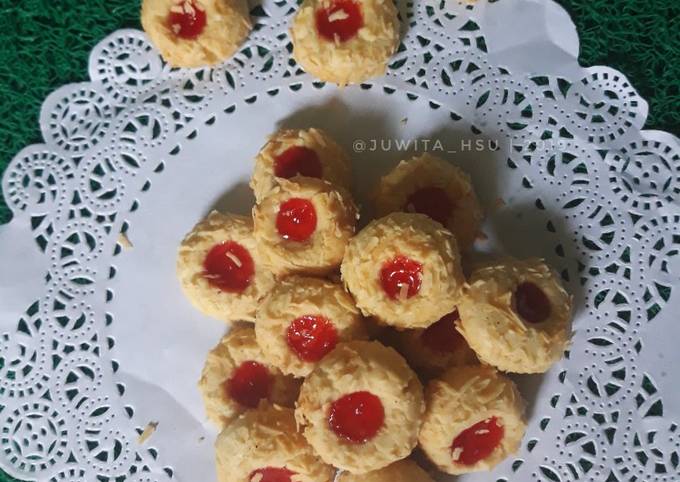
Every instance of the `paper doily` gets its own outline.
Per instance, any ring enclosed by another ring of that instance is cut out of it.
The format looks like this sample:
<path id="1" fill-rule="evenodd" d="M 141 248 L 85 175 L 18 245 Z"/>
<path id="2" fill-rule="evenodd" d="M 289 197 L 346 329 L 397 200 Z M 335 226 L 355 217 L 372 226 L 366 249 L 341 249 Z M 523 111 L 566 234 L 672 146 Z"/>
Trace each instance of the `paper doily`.
<path id="1" fill-rule="evenodd" d="M 606 67 L 582 68 L 577 65 L 578 40 L 570 19 L 554 2 L 537 0 L 466 3 L 428 0 L 399 2 L 404 40 L 385 77 L 342 90 L 310 78 L 291 60 L 287 27 L 297 3 L 292 0 L 268 0 L 252 9 L 258 26 L 235 58 L 215 69 L 173 70 L 164 65 L 141 31 L 116 31 L 92 50 L 89 67 L 90 81 L 61 87 L 44 101 L 40 123 L 45 143 L 28 147 L 16 155 L 3 177 L 3 192 L 15 218 L 0 230 L 2 322 L 0 329 L 0 468 L 21 479 L 52 481 L 109 481 L 214 480 L 210 428 L 206 428 L 195 384 L 204 354 L 225 328 L 193 312 L 180 294 L 174 276 L 174 252 L 183 233 L 212 206 L 245 211 L 251 201 L 245 183 L 253 157 L 266 135 L 279 126 L 325 126 L 354 154 L 360 198 L 380 174 L 410 149 L 438 151 L 470 171 L 487 208 L 500 196 L 508 205 L 491 213 L 485 228 L 490 238 L 481 249 L 506 250 L 518 256 L 540 255 L 558 268 L 576 299 L 575 337 L 568 356 L 543 377 L 517 377 L 529 402 L 530 423 L 520 452 L 489 474 L 460 477 L 466 481 L 678 481 L 680 393 L 677 389 L 677 295 L 680 235 L 680 144 L 668 133 L 642 130 L 648 107 L 621 73 Z M 159 421 L 157 431 L 142 445 L 137 438 L 149 421 Z M 133 248 L 119 238 L 126 231 Z"/>

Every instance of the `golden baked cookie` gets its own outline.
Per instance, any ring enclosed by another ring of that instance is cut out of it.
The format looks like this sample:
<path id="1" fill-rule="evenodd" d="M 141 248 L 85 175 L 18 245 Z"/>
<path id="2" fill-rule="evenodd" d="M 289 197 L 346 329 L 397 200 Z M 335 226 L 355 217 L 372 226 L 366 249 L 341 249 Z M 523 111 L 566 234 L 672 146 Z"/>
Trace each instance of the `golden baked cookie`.
<path id="1" fill-rule="evenodd" d="M 292 273 L 325 274 L 337 268 L 342 260 L 348 241 L 354 234 L 357 217 L 357 210 L 348 192 L 321 179 L 297 176 L 294 180 L 280 179 L 277 186 L 253 208 L 254 231 L 262 261 L 277 275 Z"/>
<path id="2" fill-rule="evenodd" d="M 490 469 L 507 457 L 518 450 L 526 427 L 523 417 L 524 403 L 514 383 L 498 373 L 492 367 L 480 366 L 452 367 L 440 379 L 431 381 L 426 388 L 427 409 L 419 437 L 420 446 L 429 459 L 442 471 L 452 474 L 460 474 Z"/>
<path id="3" fill-rule="evenodd" d="M 354 295 L 357 305 L 366 316 L 371 315 L 380 322 L 400 329 L 411 328 L 425 328 L 445 315 L 454 310 L 459 291 L 464 281 L 457 244 L 454 236 L 439 223 L 422 214 L 404 213 L 393 213 L 370 223 L 351 240 L 341 267 L 342 277 L 349 291 Z"/>
<path id="4" fill-rule="evenodd" d="M 294 414 L 292 409 L 275 406 L 261 406 L 263 407 L 245 413 L 227 425 L 218 436 L 215 445 L 218 478 L 219 482 L 332 482 L 335 472 L 334 468 L 323 463 L 308 444 L 303 436 L 297 430 Z"/>
<path id="5" fill-rule="evenodd" d="M 342 85 L 357 83 L 384 74 L 389 59 L 397 49 L 399 42 L 399 24 L 396 7 L 392 1 L 378 0 L 304 0 L 294 19 L 290 33 L 294 47 L 293 54 L 296 61 L 309 73 L 322 80 Z"/>
<path id="6" fill-rule="evenodd" d="M 391 171 L 380 179 L 374 195 L 377 216 L 382 216 L 394 211 L 415 212 L 425 214 L 442 224 L 454 234 L 461 250 L 466 251 L 471 247 L 479 232 L 482 219 L 482 211 L 469 176 L 457 166 L 426 153 L 401 162 Z"/>
<path id="7" fill-rule="evenodd" d="M 350 184 L 351 162 L 347 154 L 330 136 L 320 129 L 311 128 L 306 130 L 283 130 L 274 134 L 256 156 L 254 170 L 250 181 L 250 185 L 254 192 L 256 201 L 260 202 L 276 185 L 278 179 L 282 178 L 289 179 L 298 175 L 324 179 L 349 191 Z"/>
<path id="8" fill-rule="evenodd" d="M 543 373 L 554 363 L 560 359 L 569 342 L 571 334 L 572 299 L 562 286 L 556 274 L 540 258 L 524 260 L 506 259 L 495 264 L 484 266 L 473 271 L 458 307 L 461 319 L 460 331 L 481 360 L 504 371 L 519 373 Z"/>
<path id="9" fill-rule="evenodd" d="M 284 373 L 300 377 L 308 375 L 317 363 L 335 347 L 338 342 L 368 338 L 363 320 L 350 295 L 338 284 L 323 279 L 299 276 L 292 276 L 282 279 L 261 303 L 257 313 L 255 328 L 257 340 L 267 361 L 280 369 Z"/>
<path id="10" fill-rule="evenodd" d="M 183 240 L 178 251 L 176 270 L 183 292 L 197 309 L 207 315 L 227 322 L 239 320 L 253 321 L 258 301 L 274 286 L 274 278 L 270 271 L 262 264 L 257 252 L 252 221 L 244 216 L 225 214 L 213 211 L 203 220 L 199 222 Z"/>
<path id="11" fill-rule="evenodd" d="M 283 375 L 279 370 L 266 362 L 256 340 L 254 329 L 250 327 L 235 327 L 208 353 L 198 385 L 204 401 L 207 417 L 219 426 L 221 426 L 244 411 L 255 408 L 264 400 L 292 408 L 298 395 L 300 383 L 292 377 Z"/>
<path id="12" fill-rule="evenodd" d="M 427 472 L 421 468 L 413 461 L 409 459 L 403 459 L 381 469 L 363 474 L 352 474 L 348 472 L 342 472 L 336 480 L 336 482 L 434 482 Z"/>
<path id="13" fill-rule="evenodd" d="M 325 462 L 353 473 L 365 473 L 382 468 L 409 455 L 416 444 L 424 407 L 422 387 L 416 375 L 396 351 L 375 341 L 352 341 L 340 344 L 319 363 L 303 383 L 297 404 L 296 417 L 307 440 Z"/>
<path id="14" fill-rule="evenodd" d="M 446 315 L 425 329 L 407 330 L 394 333 L 395 347 L 406 359 L 411 367 L 428 375 L 432 375 L 452 366 L 458 366 L 473 365 L 478 363 L 476 355 L 456 328 L 459 319 L 458 311 Z"/>
<path id="15" fill-rule="evenodd" d="M 246 0 L 142 0 L 141 19 L 143 28 L 166 62 L 175 67 L 200 67 L 220 63 L 233 55 L 248 35 L 252 27 Z"/>

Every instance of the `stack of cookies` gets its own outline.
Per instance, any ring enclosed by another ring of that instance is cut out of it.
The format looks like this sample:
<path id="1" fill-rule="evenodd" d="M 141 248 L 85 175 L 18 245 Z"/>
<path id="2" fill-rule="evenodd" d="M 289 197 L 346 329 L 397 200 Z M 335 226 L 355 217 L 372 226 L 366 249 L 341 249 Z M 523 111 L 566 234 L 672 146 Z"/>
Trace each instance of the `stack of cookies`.
<path id="1" fill-rule="evenodd" d="M 312 129 L 276 132 L 258 154 L 251 183 L 256 199 L 251 218 L 213 211 L 182 240 L 176 269 L 184 292 L 199 311 L 227 322 L 253 322 L 233 326 L 207 357 L 199 385 L 209 418 L 222 429 L 216 443 L 217 468 L 220 482 L 331 482 L 339 468 L 341 481 L 431 481 L 430 475 L 409 458 L 417 445 L 437 469 L 452 475 L 490 469 L 518 449 L 525 430 L 524 403 L 514 383 L 500 372 L 543 373 L 562 356 L 570 335 L 571 299 L 551 269 L 541 259 L 499 259 L 464 272 L 461 260 L 469 255 L 482 223 L 482 212 L 468 175 L 451 164 L 427 154 L 403 161 L 379 181 L 373 201 L 377 217 L 357 233 L 358 212 L 350 191 L 351 161 L 342 148 L 323 131 Z"/>

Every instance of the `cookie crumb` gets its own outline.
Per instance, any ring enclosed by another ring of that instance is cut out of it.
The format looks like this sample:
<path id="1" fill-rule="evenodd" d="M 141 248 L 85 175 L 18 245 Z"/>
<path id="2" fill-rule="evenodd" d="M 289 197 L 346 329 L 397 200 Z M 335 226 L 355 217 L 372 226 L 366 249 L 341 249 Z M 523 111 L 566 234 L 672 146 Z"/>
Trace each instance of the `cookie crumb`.
<path id="1" fill-rule="evenodd" d="M 125 249 L 130 249 L 134 247 L 133 245 L 127 236 L 126 232 L 121 232 L 118 237 L 117 242 Z"/>
<path id="2" fill-rule="evenodd" d="M 139 436 L 138 439 L 138 444 L 142 444 L 154 433 L 158 426 L 159 422 L 153 422 L 153 421 L 148 423 L 143 431 Z"/>

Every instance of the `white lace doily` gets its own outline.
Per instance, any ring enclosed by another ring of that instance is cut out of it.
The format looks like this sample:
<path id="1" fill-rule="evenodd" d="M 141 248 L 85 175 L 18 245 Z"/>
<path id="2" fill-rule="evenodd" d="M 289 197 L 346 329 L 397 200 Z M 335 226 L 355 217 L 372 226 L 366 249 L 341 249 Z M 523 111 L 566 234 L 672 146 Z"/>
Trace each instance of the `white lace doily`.
<path id="1" fill-rule="evenodd" d="M 168 69 L 140 31 L 116 31 L 95 47 L 90 58 L 88 82 L 61 87 L 44 101 L 40 122 L 45 144 L 28 146 L 15 157 L 4 175 L 2 189 L 15 218 L 0 230 L 2 321 L 0 339 L 0 467 L 17 478 L 44 481 L 215 481 L 211 431 L 206 425 L 195 385 L 205 353 L 224 330 L 223 324 L 202 318 L 181 295 L 174 274 L 175 250 L 183 234 L 212 206 L 246 213 L 252 200 L 246 185 L 252 158 L 267 134 L 280 126 L 320 125 L 354 152 L 357 188 L 361 199 L 380 173 L 408 154 L 378 143 L 391 139 L 430 139 L 416 148 L 438 150 L 470 171 L 489 214 L 482 249 L 505 250 L 518 256 L 544 256 L 563 276 L 576 300 L 575 334 L 569 355 L 543 377 L 517 377 L 529 403 L 530 424 L 520 452 L 489 474 L 460 477 L 465 481 L 679 481 L 680 418 L 678 293 L 680 233 L 680 145 L 669 133 L 642 130 L 648 106 L 621 73 L 606 67 L 582 68 L 577 65 L 578 39 L 569 17 L 548 0 L 481 1 L 473 5 L 447 0 L 402 1 L 403 44 L 383 78 L 341 90 L 308 77 L 291 59 L 287 26 L 297 3 L 293 0 L 267 0 L 252 11 L 258 26 L 241 52 L 223 67 L 188 71 Z M 140 443 L 137 436 L 151 420 L 159 424 L 147 442 Z M 506 207 L 492 208 L 501 197 Z M 125 231 L 132 247 L 120 240 Z"/>

